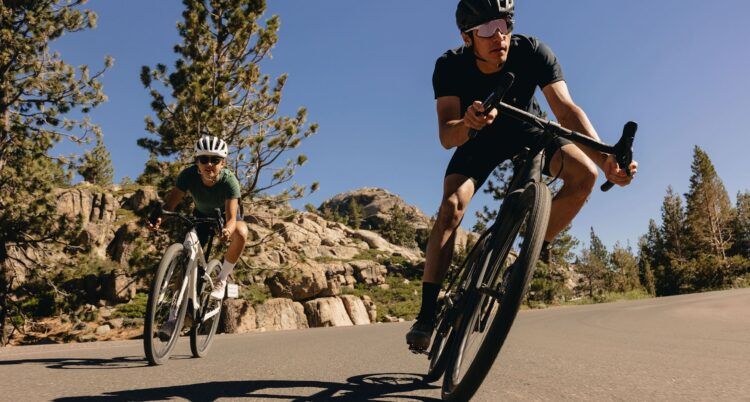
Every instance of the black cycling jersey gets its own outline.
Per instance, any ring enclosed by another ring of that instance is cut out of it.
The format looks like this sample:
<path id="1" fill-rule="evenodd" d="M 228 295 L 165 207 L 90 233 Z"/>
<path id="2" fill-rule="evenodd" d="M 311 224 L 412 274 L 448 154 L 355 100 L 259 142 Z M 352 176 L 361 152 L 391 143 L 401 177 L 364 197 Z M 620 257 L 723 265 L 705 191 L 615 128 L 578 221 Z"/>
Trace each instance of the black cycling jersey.
<path id="1" fill-rule="evenodd" d="M 516 79 L 504 98 L 505 102 L 532 113 L 539 115 L 541 110 L 534 96 L 537 87 L 541 88 L 563 79 L 562 69 L 551 49 L 538 39 L 521 35 L 512 35 L 507 59 L 501 71 L 489 75 L 479 71 L 472 48 L 462 47 L 448 51 L 438 58 L 433 75 L 433 86 L 436 99 L 445 96 L 456 96 L 460 98 L 462 115 L 471 103 L 484 100 L 498 85 L 505 72 L 513 72 Z M 501 117 L 484 130 L 493 131 L 507 124 L 521 124 L 509 117 Z"/>
<path id="2" fill-rule="evenodd" d="M 445 96 L 456 96 L 460 98 L 461 106 L 461 117 L 474 101 L 483 101 L 498 85 L 505 72 L 512 72 L 515 76 L 514 83 L 504 97 L 505 102 L 534 114 L 541 116 L 541 109 L 534 95 L 537 87 L 541 88 L 563 79 L 562 69 L 550 48 L 538 39 L 521 35 L 512 35 L 508 57 L 501 71 L 490 74 L 482 73 L 476 64 L 476 59 L 471 48 L 463 47 L 447 51 L 437 60 L 433 76 L 433 86 L 436 99 Z M 517 154 L 523 147 L 532 145 L 542 132 L 509 117 L 500 115 L 491 125 L 484 128 L 476 138 L 458 147 L 449 164 L 445 175 L 460 174 L 474 179 L 477 190 L 496 166 Z M 572 142 L 559 137 L 546 151 L 544 172 L 549 175 L 549 162 L 553 154 L 558 148 Z"/>

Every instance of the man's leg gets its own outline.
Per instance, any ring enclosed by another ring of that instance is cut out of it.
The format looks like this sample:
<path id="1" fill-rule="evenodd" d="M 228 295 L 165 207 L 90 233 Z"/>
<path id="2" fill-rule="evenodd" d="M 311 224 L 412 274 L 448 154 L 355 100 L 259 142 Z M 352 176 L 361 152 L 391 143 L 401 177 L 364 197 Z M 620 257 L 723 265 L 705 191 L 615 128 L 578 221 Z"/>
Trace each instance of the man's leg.
<path id="1" fill-rule="evenodd" d="M 573 144 L 566 144 L 559 149 L 551 159 L 549 169 L 553 175 L 560 171 L 559 177 L 563 180 L 564 184 L 553 200 L 548 228 L 545 237 L 545 242 L 550 242 L 564 229 L 569 225 L 588 199 L 595 185 L 598 174 L 597 167 L 580 148 Z"/>
<path id="2" fill-rule="evenodd" d="M 455 232 L 462 219 L 475 190 L 474 182 L 468 177 L 457 174 L 450 174 L 444 180 L 444 192 L 438 215 L 431 232 L 427 247 L 425 266 L 423 277 L 423 291 L 421 308 L 416 322 L 407 335 L 407 342 L 412 347 L 418 349 L 427 349 L 434 326 L 435 310 L 439 291 L 444 277 L 449 267 L 452 255 L 455 238 Z"/>
<path id="3" fill-rule="evenodd" d="M 224 256 L 224 259 L 221 270 L 217 278 L 217 281 L 214 286 L 211 296 L 215 298 L 223 298 L 227 279 L 229 275 L 233 270 L 236 263 L 241 255 L 247 240 L 248 234 L 247 226 L 244 221 L 238 221 L 235 229 L 230 238 L 230 244 L 227 251 Z"/>

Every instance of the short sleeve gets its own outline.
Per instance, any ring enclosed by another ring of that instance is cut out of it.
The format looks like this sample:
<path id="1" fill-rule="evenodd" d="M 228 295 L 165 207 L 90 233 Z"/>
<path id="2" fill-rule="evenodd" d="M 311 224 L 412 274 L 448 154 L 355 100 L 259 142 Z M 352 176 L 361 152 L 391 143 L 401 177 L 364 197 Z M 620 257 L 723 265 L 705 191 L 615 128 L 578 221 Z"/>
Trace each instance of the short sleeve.
<path id="1" fill-rule="evenodd" d="M 186 168 L 181 171 L 178 176 L 176 180 L 176 187 L 183 192 L 187 192 L 189 188 L 190 180 L 190 171 L 189 173 L 190 168 Z"/>
<path id="2" fill-rule="evenodd" d="M 446 96 L 460 96 L 460 92 L 458 88 L 458 77 L 454 72 L 454 68 L 451 67 L 451 60 L 447 59 L 447 55 L 444 55 L 437 59 L 432 79 L 435 99 Z"/>
<path id="3" fill-rule="evenodd" d="M 557 58 L 548 45 L 534 38 L 535 45 L 534 48 L 534 57 L 537 73 L 539 87 L 543 88 L 550 84 L 564 79 L 562 68 Z"/>
<path id="4" fill-rule="evenodd" d="M 228 171 L 227 172 L 227 179 L 228 189 L 226 199 L 239 199 L 241 194 L 240 189 L 240 185 L 238 180 L 235 175 Z"/>

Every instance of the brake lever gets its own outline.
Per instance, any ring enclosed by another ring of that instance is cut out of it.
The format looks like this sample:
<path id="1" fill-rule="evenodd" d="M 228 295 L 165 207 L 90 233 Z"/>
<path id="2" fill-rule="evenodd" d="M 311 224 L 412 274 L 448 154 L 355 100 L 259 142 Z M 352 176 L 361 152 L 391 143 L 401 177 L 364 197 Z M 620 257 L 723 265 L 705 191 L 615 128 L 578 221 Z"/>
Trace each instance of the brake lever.
<path id="1" fill-rule="evenodd" d="M 614 145 L 614 154 L 619 167 L 625 170 L 627 176 L 631 176 L 632 174 L 630 167 L 633 159 L 633 152 L 632 147 L 638 126 L 636 122 L 631 121 L 626 123 L 623 129 L 623 133 L 619 141 Z M 606 181 L 600 188 L 604 193 L 611 189 L 614 185 L 611 181 Z"/>

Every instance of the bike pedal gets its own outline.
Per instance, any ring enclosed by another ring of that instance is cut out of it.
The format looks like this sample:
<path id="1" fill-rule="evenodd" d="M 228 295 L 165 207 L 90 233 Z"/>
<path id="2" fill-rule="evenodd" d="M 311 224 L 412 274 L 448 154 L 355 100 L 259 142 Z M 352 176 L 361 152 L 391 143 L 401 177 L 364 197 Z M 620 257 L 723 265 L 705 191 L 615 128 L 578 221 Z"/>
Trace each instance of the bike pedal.
<path id="1" fill-rule="evenodd" d="M 426 349 L 415 348 L 410 346 L 409 349 L 413 354 L 418 354 L 428 355 L 428 353 Z"/>

